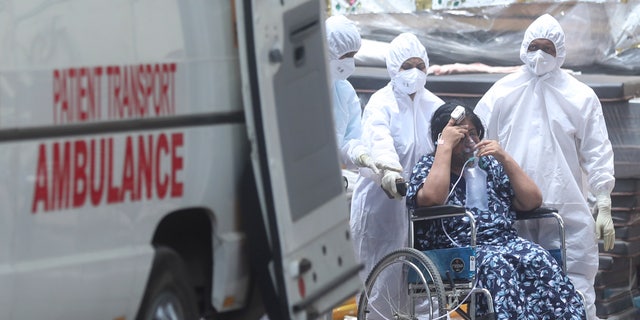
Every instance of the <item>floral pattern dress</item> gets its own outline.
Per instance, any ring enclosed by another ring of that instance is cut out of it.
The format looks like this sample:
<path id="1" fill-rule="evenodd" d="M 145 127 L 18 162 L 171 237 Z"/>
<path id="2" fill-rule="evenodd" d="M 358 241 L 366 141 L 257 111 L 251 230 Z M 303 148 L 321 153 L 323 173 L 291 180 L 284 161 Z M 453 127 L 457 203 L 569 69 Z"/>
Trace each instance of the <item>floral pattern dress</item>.
<path id="1" fill-rule="evenodd" d="M 477 229 L 477 286 L 490 290 L 497 319 L 586 319 L 585 311 L 582 299 L 558 263 L 545 249 L 530 241 L 519 237 L 513 225 L 516 214 L 510 210 L 514 193 L 503 166 L 493 156 L 481 157 L 480 165 L 487 173 L 487 190 L 489 194 L 488 211 L 481 211 L 476 208 L 469 208 L 475 217 Z M 455 217 L 434 220 L 420 221 L 415 224 L 415 247 L 420 250 L 431 248 L 447 248 L 459 245 L 469 245 L 470 227 L 463 217 Z M 434 155 L 427 155 L 422 157 L 414 167 L 406 197 L 409 209 L 416 207 L 416 195 L 433 164 Z M 448 204 L 465 205 L 465 180 L 461 178 L 448 200 Z M 485 314 L 488 306 L 482 298 L 478 304 L 479 313 Z M 460 176 L 451 173 L 450 190 Z"/>

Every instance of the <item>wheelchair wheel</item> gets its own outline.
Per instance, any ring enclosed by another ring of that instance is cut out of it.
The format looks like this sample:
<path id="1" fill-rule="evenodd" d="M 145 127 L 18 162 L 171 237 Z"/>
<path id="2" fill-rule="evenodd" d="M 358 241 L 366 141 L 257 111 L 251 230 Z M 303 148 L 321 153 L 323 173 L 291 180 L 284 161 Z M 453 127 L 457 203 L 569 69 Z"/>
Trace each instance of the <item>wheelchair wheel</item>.
<path id="1" fill-rule="evenodd" d="M 428 257 L 418 250 L 411 248 L 402 248 L 387 255 L 377 263 L 367 277 L 364 290 L 360 295 L 358 303 L 358 320 L 373 319 L 399 319 L 411 320 L 428 316 L 430 320 L 442 315 L 445 320 L 446 308 L 444 286 L 436 267 Z M 427 286 L 423 285 L 426 280 Z"/>

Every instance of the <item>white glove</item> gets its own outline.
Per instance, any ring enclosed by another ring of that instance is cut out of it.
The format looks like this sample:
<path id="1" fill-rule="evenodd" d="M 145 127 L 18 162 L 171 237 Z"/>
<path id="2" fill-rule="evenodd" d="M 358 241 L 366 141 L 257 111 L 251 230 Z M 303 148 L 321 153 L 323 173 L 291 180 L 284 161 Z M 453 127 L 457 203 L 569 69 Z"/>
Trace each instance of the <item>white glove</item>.
<path id="1" fill-rule="evenodd" d="M 402 166 L 401 166 L 398 164 L 383 162 L 376 161 L 375 165 L 376 165 L 378 169 L 386 171 L 394 171 L 400 173 L 402 173 L 403 169 Z"/>
<path id="2" fill-rule="evenodd" d="M 367 149 L 363 145 L 359 144 L 354 147 L 350 152 L 350 158 L 353 163 L 357 166 L 361 168 L 369 168 L 377 177 L 380 173 L 379 169 L 375 165 L 373 160 L 369 154 Z"/>
<path id="3" fill-rule="evenodd" d="M 370 156 L 370 155 L 366 153 L 362 153 L 355 159 L 354 163 L 359 167 L 366 167 L 371 169 L 376 175 L 379 174 L 379 170 L 376 166 L 373 160 Z"/>
<path id="4" fill-rule="evenodd" d="M 404 181 L 403 177 L 398 172 L 390 170 L 384 170 L 383 172 L 384 174 L 381 182 L 381 186 L 385 191 L 390 198 L 394 198 L 399 200 L 403 197 L 398 191 L 396 185 L 396 180 L 400 179 L 400 180 Z"/>
<path id="5" fill-rule="evenodd" d="M 604 238 L 604 250 L 607 251 L 613 249 L 615 241 L 615 231 L 611 215 L 611 199 L 609 194 L 600 194 L 596 196 L 596 203 L 598 211 L 596 222 L 596 235 L 597 239 Z"/>

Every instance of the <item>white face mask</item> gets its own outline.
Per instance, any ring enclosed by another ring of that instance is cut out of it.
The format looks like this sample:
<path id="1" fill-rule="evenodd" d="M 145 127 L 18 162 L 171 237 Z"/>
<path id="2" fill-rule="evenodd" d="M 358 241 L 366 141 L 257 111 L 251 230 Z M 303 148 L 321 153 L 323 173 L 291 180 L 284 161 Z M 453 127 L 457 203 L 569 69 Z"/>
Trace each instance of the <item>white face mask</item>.
<path id="1" fill-rule="evenodd" d="M 355 70 L 355 58 L 344 58 L 337 60 L 331 60 L 330 65 L 331 75 L 333 80 L 346 80 Z"/>
<path id="2" fill-rule="evenodd" d="M 409 70 L 403 70 L 397 73 L 395 77 L 392 80 L 392 84 L 395 90 L 408 95 L 412 94 L 416 92 L 421 88 L 424 88 L 426 81 L 427 76 L 426 73 L 416 68 L 413 68 Z"/>
<path id="3" fill-rule="evenodd" d="M 538 76 L 543 75 L 553 70 L 554 70 L 556 64 L 555 57 L 538 49 L 537 51 L 533 52 L 527 52 L 527 58 L 528 62 L 527 65 L 530 70 Z"/>

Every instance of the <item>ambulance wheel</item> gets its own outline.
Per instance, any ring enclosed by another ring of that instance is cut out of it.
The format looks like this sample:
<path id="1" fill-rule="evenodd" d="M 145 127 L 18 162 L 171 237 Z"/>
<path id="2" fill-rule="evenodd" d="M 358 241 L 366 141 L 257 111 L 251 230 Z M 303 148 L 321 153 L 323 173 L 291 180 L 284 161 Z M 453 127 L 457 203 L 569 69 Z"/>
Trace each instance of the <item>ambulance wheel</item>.
<path id="1" fill-rule="evenodd" d="M 189 280 L 185 265 L 177 253 L 171 249 L 163 247 L 157 248 L 152 269 L 141 305 L 136 320 L 190 320 L 199 318 L 194 289 L 189 284 Z"/>

